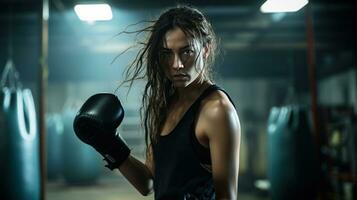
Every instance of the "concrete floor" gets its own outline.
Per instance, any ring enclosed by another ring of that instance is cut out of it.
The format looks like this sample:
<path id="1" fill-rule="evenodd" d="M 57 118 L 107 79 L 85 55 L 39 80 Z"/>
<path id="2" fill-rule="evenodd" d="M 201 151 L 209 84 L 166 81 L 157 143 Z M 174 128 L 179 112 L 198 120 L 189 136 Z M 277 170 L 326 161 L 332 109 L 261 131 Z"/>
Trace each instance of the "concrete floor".
<path id="1" fill-rule="evenodd" d="M 68 185 L 63 181 L 51 182 L 47 184 L 47 193 L 46 191 L 47 200 L 100 200 L 149 200 L 153 199 L 153 195 L 145 197 L 141 195 L 127 182 L 125 180 L 118 178 L 118 180 L 114 181 L 106 179 L 101 179 L 97 184 L 93 185 Z"/>
<path id="2" fill-rule="evenodd" d="M 90 200 L 153 200 L 154 196 L 153 194 L 149 196 L 145 197 L 139 194 L 121 175 L 114 172 L 116 174 L 108 174 L 101 176 L 97 183 L 93 185 L 70 185 L 66 184 L 64 180 L 51 181 L 47 183 L 46 196 L 46 200 Z M 249 194 L 239 194 L 239 200 L 269 200 L 266 198 L 259 197 Z"/>

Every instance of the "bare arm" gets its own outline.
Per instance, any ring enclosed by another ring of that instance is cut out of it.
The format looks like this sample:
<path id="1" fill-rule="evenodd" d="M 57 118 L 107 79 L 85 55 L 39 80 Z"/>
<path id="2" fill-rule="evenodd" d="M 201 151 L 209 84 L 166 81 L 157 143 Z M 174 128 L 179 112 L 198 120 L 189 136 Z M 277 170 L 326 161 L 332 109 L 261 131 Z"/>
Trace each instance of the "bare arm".
<path id="1" fill-rule="evenodd" d="M 205 132 L 208 138 L 212 162 L 212 170 L 214 185 L 216 192 L 216 196 L 217 200 L 228 199 L 230 200 L 237 199 L 237 194 L 239 163 L 240 133 L 240 125 L 238 116 L 233 106 L 228 99 L 222 99 L 209 102 L 205 107 Z"/>
<path id="2" fill-rule="evenodd" d="M 140 161 L 134 157 L 130 155 L 126 161 L 119 167 L 119 170 L 124 176 L 141 194 L 145 196 L 153 192 L 153 169 L 151 152 L 151 148 L 150 148 L 147 154 L 146 160 L 145 164 Z"/>

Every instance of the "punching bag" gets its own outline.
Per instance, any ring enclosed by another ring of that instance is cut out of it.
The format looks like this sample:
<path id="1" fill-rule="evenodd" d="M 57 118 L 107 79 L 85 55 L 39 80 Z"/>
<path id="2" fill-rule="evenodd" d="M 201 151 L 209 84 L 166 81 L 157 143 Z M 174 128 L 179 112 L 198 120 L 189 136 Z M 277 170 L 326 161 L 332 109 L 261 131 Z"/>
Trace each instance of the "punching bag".
<path id="1" fill-rule="evenodd" d="M 4 87 L 1 92 L 0 97 L 1 108 L 0 113 L 0 176 L 0 195 L 1 199 L 18 200 L 24 199 L 29 200 L 39 200 L 40 190 L 39 152 L 35 108 L 31 91 L 27 89 L 11 89 Z"/>
<path id="2" fill-rule="evenodd" d="M 299 200 L 303 199 L 305 200 L 316 199 L 319 173 L 316 154 L 316 147 L 314 143 L 308 117 L 309 111 L 303 107 L 293 106 L 288 106 L 279 108 L 275 107 L 271 109 L 268 124 L 268 176 L 271 186 L 271 196 L 273 200 L 284 200 L 288 199 Z"/>
<path id="3" fill-rule="evenodd" d="M 63 165 L 63 175 L 65 180 L 67 184 L 74 185 L 82 185 L 95 184 L 99 177 L 101 169 L 103 169 L 103 163 L 101 158 L 97 152 L 93 148 L 86 144 L 80 141 L 75 135 L 73 128 L 73 121 L 77 111 L 67 109 L 62 116 L 64 126 L 62 155 Z"/>
<path id="4" fill-rule="evenodd" d="M 63 123 L 60 115 L 58 114 L 47 114 L 46 118 L 47 136 L 47 177 L 49 181 L 51 181 L 55 180 L 60 177 L 62 168 L 62 153 L 61 155 L 62 147 L 63 132 L 64 130 Z"/>

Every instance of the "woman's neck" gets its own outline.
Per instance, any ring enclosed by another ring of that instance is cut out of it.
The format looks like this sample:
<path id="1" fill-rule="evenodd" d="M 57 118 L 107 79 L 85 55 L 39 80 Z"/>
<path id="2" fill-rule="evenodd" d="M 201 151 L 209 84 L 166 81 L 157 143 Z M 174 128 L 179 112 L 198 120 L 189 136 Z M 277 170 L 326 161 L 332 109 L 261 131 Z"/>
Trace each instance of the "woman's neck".
<path id="1" fill-rule="evenodd" d="M 198 95 L 200 95 L 203 90 L 205 89 L 210 85 L 213 83 L 207 80 L 206 81 L 200 82 L 193 82 L 189 85 L 187 87 L 177 88 L 175 90 L 175 96 L 176 102 L 189 102 L 196 99 Z"/>

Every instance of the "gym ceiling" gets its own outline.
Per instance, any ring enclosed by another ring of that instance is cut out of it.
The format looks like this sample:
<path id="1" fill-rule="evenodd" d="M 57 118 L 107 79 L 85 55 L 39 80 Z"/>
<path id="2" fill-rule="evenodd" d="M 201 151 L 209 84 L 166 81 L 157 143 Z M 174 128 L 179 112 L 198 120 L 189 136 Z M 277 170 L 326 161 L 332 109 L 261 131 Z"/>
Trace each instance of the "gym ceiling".
<path id="1" fill-rule="evenodd" d="M 310 12 L 305 8 L 295 13 L 288 13 L 281 15 L 260 13 L 259 7 L 264 1 L 242 0 L 196 0 L 179 2 L 193 5 L 203 10 L 212 23 L 217 35 L 221 41 L 221 52 L 217 61 L 217 68 L 222 78 L 284 78 L 292 76 L 306 77 L 307 71 L 307 33 L 306 16 L 310 13 L 312 17 L 314 42 L 318 78 L 323 78 L 356 66 L 356 23 L 357 3 L 352 0 L 345 1 L 333 0 L 310 0 Z M 116 34 L 123 30 L 127 26 L 143 20 L 153 19 L 163 9 L 170 6 L 177 5 L 177 1 L 170 0 L 160 1 L 136 0 L 115 0 L 99 1 L 107 3 L 112 7 L 114 16 L 112 21 L 98 23 L 90 25 L 79 20 L 73 10 L 74 4 L 92 1 L 56 0 L 50 0 L 49 39 L 49 66 L 50 72 L 49 81 L 84 81 L 90 79 L 103 80 L 116 79 L 117 73 L 105 73 L 87 69 L 97 68 L 115 70 L 113 66 L 124 66 L 130 59 L 125 56 L 111 63 L 119 53 L 118 48 L 111 47 L 108 43 L 120 45 L 120 40 L 114 39 Z M 40 33 L 40 15 L 41 1 L 33 0 L 1 0 L 0 5 L 0 70 L 4 67 L 9 56 L 8 49 L 12 47 L 13 60 L 22 78 L 26 81 L 37 81 Z"/>

